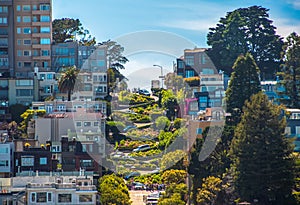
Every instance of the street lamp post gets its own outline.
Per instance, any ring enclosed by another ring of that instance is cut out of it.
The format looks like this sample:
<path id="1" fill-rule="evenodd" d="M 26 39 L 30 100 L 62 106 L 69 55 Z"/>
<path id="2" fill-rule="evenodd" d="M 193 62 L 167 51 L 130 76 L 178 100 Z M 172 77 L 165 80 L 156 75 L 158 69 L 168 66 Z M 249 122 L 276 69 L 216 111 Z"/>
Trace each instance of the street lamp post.
<path id="1" fill-rule="evenodd" d="M 163 88 L 163 82 L 164 78 L 163 71 L 163 67 L 159 65 L 154 64 L 153 66 L 158 67 L 161 69 L 161 76 L 158 77 L 161 78 L 161 83 L 162 83 L 161 87 Z"/>

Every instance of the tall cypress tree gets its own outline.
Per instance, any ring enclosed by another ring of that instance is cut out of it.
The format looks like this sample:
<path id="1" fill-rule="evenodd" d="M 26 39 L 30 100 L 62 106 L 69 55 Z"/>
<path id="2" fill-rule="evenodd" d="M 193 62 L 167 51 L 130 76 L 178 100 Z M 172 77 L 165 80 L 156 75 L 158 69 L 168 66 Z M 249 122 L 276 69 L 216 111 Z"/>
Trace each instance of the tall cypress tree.
<path id="1" fill-rule="evenodd" d="M 236 109 L 241 111 L 245 101 L 250 99 L 251 95 L 258 93 L 261 89 L 259 77 L 259 69 L 256 64 L 251 54 L 247 52 L 246 56 L 239 56 L 234 64 L 233 69 L 234 71 L 231 76 L 228 88 L 226 91 L 226 101 L 227 111 L 231 113 Z"/>
<path id="2" fill-rule="evenodd" d="M 284 63 L 282 66 L 282 72 L 278 74 L 282 76 L 282 80 L 280 83 L 284 86 L 285 90 L 279 90 L 280 101 L 286 105 L 288 107 L 295 108 L 299 108 L 300 106 L 300 36 L 296 33 L 291 33 L 287 38 L 284 47 L 284 53 L 283 57 Z"/>
<path id="3" fill-rule="evenodd" d="M 250 202 L 257 201 L 255 204 L 262 205 L 277 205 L 289 204 L 288 201 L 291 195 L 294 178 L 293 168 L 294 164 L 292 155 L 293 147 L 291 142 L 285 136 L 284 132 L 286 124 L 285 119 L 281 114 L 281 108 L 269 102 L 266 95 L 261 92 L 252 96 L 250 101 L 246 102 L 242 118 L 235 131 L 235 135 L 231 145 L 231 151 L 233 162 L 235 185 L 239 195 L 242 200 L 246 200 Z"/>

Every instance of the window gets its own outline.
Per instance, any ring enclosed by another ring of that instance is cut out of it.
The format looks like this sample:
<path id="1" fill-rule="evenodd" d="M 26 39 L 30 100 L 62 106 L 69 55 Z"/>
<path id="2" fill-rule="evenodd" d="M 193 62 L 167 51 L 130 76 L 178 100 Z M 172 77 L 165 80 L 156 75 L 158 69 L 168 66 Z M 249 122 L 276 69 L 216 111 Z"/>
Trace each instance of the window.
<path id="1" fill-rule="evenodd" d="M 17 16 L 17 22 L 21 22 L 21 16 Z"/>
<path id="2" fill-rule="evenodd" d="M 39 56 L 39 51 L 37 50 L 33 50 L 33 56 Z"/>
<path id="3" fill-rule="evenodd" d="M 9 163 L 8 160 L 0 160 L 0 167 L 8 167 Z"/>
<path id="4" fill-rule="evenodd" d="M 43 61 L 45 62 L 42 62 L 42 66 L 43 68 L 47 68 L 49 64 L 47 61 Z"/>
<path id="5" fill-rule="evenodd" d="M 41 38 L 40 40 L 40 44 L 44 44 L 42 45 L 48 44 L 46 45 L 50 44 L 50 38 Z"/>
<path id="6" fill-rule="evenodd" d="M 197 128 L 196 133 L 197 134 L 202 134 L 202 128 Z"/>
<path id="7" fill-rule="evenodd" d="M 296 135 L 300 135 L 300 126 L 296 126 L 295 129 L 295 133 Z"/>
<path id="8" fill-rule="evenodd" d="M 32 22 L 38 22 L 38 17 L 37 16 L 33 16 L 32 18 Z"/>
<path id="9" fill-rule="evenodd" d="M 16 92 L 16 96 L 22 97 L 27 96 L 33 96 L 33 90 L 31 89 L 17 89 Z"/>
<path id="10" fill-rule="evenodd" d="M 80 166 L 83 167 L 92 167 L 93 165 L 93 161 L 91 160 L 80 160 Z"/>
<path id="11" fill-rule="evenodd" d="M 23 28 L 23 33 L 26 34 L 30 34 L 31 32 L 31 28 Z"/>
<path id="12" fill-rule="evenodd" d="M 41 53 L 42 56 L 49 56 L 50 55 L 50 51 L 48 50 L 42 50 Z"/>
<path id="13" fill-rule="evenodd" d="M 0 6 L 0 13 L 7 13 L 8 11 L 8 7 L 6 6 Z"/>
<path id="14" fill-rule="evenodd" d="M 24 62 L 24 67 L 28 67 L 27 68 L 31 67 L 31 62 Z"/>
<path id="15" fill-rule="evenodd" d="M 46 203 L 47 201 L 47 192 L 37 192 L 39 193 L 35 193 L 37 194 L 36 201 L 37 202 L 42 203 Z"/>
<path id="16" fill-rule="evenodd" d="M 205 74 L 214 74 L 214 70 L 209 68 L 203 68 L 202 73 Z"/>
<path id="17" fill-rule="evenodd" d="M 23 11 L 30 11 L 30 5 L 23 5 Z"/>
<path id="18" fill-rule="evenodd" d="M 21 28 L 19 27 L 17 27 L 17 34 L 21 34 Z"/>
<path id="19" fill-rule="evenodd" d="M 45 157 L 41 158 L 40 159 L 40 165 L 47 165 L 47 158 Z"/>
<path id="20" fill-rule="evenodd" d="M 24 50 L 23 53 L 24 56 L 31 56 L 31 51 L 27 50 Z"/>
<path id="21" fill-rule="evenodd" d="M 33 166 L 34 164 L 34 157 L 21 157 L 21 166 Z"/>
<path id="22" fill-rule="evenodd" d="M 193 77 L 194 77 L 194 70 L 186 70 L 186 74 L 185 72 L 186 78 Z"/>
<path id="23" fill-rule="evenodd" d="M 52 201 L 52 193 L 47 193 L 47 201 Z"/>
<path id="24" fill-rule="evenodd" d="M 104 50 L 98 50 L 97 53 L 98 56 L 104 56 L 105 54 Z"/>
<path id="25" fill-rule="evenodd" d="M 83 126 L 82 125 L 82 123 L 80 122 L 76 122 L 76 126 L 79 127 Z"/>
<path id="26" fill-rule="evenodd" d="M 17 11 L 21 11 L 21 6 L 19 5 L 17 5 L 16 9 Z"/>
<path id="27" fill-rule="evenodd" d="M 43 33 L 50 33 L 50 27 L 41 27 L 40 32 Z"/>
<path id="28" fill-rule="evenodd" d="M 37 10 L 37 5 L 32 5 L 32 10 L 35 10 L 33 11 Z"/>
<path id="29" fill-rule="evenodd" d="M 51 74 L 47 74 L 47 80 L 53 80 L 54 79 L 54 75 L 50 73 Z"/>
<path id="30" fill-rule="evenodd" d="M 0 28 L 0 35 L 7 35 L 8 33 L 8 29 L 6 28 Z"/>
<path id="31" fill-rule="evenodd" d="M 19 68 L 22 67 L 22 62 L 17 62 L 17 64 Z"/>
<path id="32" fill-rule="evenodd" d="M 0 153 L 8 153 L 8 147 L 3 147 L 1 148 L 0 149 Z"/>
<path id="33" fill-rule="evenodd" d="M 22 56 L 22 50 L 17 50 L 17 54 L 18 56 Z"/>
<path id="34" fill-rule="evenodd" d="M 45 11 L 49 11 L 50 9 L 50 4 L 40 4 L 40 10 Z"/>
<path id="35" fill-rule="evenodd" d="M 68 203 L 72 202 L 72 195 L 70 194 L 58 194 L 58 202 L 61 203 L 70 202 Z"/>
<path id="36" fill-rule="evenodd" d="M 101 67 L 105 66 L 105 61 L 103 60 L 97 60 L 97 66 Z"/>
<path id="37" fill-rule="evenodd" d="M 33 85 L 33 81 L 31 80 L 16 80 L 16 86 L 32 86 Z"/>
<path id="38" fill-rule="evenodd" d="M 31 193 L 31 202 L 36 202 L 36 193 Z"/>
<path id="39" fill-rule="evenodd" d="M 24 23 L 28 23 L 31 22 L 31 17 L 29 16 L 23 16 L 23 21 Z"/>
<path id="40" fill-rule="evenodd" d="M 32 30 L 33 33 L 39 33 L 39 29 L 37 27 L 33 27 Z"/>
<path id="41" fill-rule="evenodd" d="M 205 54 L 202 54 L 201 57 L 201 64 L 206 64 L 206 61 Z"/>
<path id="42" fill-rule="evenodd" d="M 93 200 L 93 196 L 91 195 L 79 195 L 79 202 L 92 202 Z"/>
<path id="43" fill-rule="evenodd" d="M 23 42 L 24 45 L 31 45 L 31 40 L 29 39 L 24 39 Z"/>
<path id="44" fill-rule="evenodd" d="M 178 68 L 184 68 L 184 63 L 181 59 L 179 62 L 178 60 Z"/>
<path id="45" fill-rule="evenodd" d="M 185 59 L 186 64 L 192 66 L 194 66 L 194 56 L 186 56 Z"/>
<path id="46" fill-rule="evenodd" d="M 46 15 L 41 15 L 40 17 L 40 21 L 43 22 L 50 22 L 50 16 Z"/>
<path id="47" fill-rule="evenodd" d="M 94 122 L 94 126 L 97 127 L 99 126 L 99 122 Z"/>
<path id="48" fill-rule="evenodd" d="M 7 24 L 7 17 L 1 17 L 0 20 L 0 24 Z"/>
<path id="49" fill-rule="evenodd" d="M 84 122 L 84 127 L 90 127 L 91 126 L 91 122 Z"/>

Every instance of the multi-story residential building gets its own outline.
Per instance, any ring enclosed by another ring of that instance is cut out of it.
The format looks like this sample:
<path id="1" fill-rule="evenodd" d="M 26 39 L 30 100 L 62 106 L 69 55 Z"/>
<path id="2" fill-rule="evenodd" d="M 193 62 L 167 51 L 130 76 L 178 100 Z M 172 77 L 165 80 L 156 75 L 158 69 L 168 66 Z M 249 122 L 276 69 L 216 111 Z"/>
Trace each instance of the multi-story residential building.
<path id="1" fill-rule="evenodd" d="M 298 152 L 300 152 L 300 109 L 287 109 L 286 111 L 288 116 L 287 119 L 287 126 L 285 131 L 288 137 L 294 138 L 295 140 L 294 142 L 295 146 L 294 150 Z"/>
<path id="2" fill-rule="evenodd" d="M 51 67 L 51 57 L 52 27 L 52 0 L 29 0 L 25 1 L 21 0 L 13 0 L 14 12 L 14 24 L 12 24 L 14 28 L 14 54 L 15 58 L 14 62 L 15 72 L 15 76 L 19 78 L 29 77 L 33 77 L 34 73 L 34 67 L 38 67 L 40 71 L 50 71 Z"/>
<path id="3" fill-rule="evenodd" d="M 13 25 L 14 19 L 14 13 L 13 0 L 8 0 L 4 1 L 0 1 L 0 73 L 2 77 L 6 77 L 13 76 L 14 70 L 14 29 Z"/>
<path id="4" fill-rule="evenodd" d="M 2 132 L 0 135 L 0 178 L 7 178 L 11 177 L 14 169 L 14 145 L 12 142 L 8 142 L 7 139 L 8 136 L 6 135 L 2 135 Z"/>
<path id="5" fill-rule="evenodd" d="M 70 181 L 63 181 L 63 178 L 57 177 L 56 182 L 51 182 L 39 184 L 37 183 L 31 183 L 27 184 L 26 189 L 26 194 L 27 204 L 37 205 L 46 203 L 50 205 L 61 204 L 75 204 L 92 205 L 96 204 L 97 189 L 95 185 L 93 185 L 93 179 L 89 177 L 80 176 L 75 178 Z"/>
<path id="6" fill-rule="evenodd" d="M 181 56 L 183 57 L 177 59 L 177 63 L 175 67 L 175 71 L 178 75 L 184 77 L 182 78 L 186 78 L 198 76 L 203 74 L 205 75 L 210 74 L 214 74 L 218 73 L 213 63 L 209 57 L 206 53 L 206 49 L 204 48 L 196 48 L 194 49 L 185 49 L 184 52 L 184 56 Z"/>
<path id="7" fill-rule="evenodd" d="M 63 67 L 67 67 L 75 65 L 77 68 L 78 66 L 77 60 L 78 58 L 78 46 L 79 48 L 78 42 L 64 42 L 66 43 L 61 43 L 53 44 L 51 50 L 52 48 L 52 68 L 57 72 L 59 72 Z"/>
<path id="8" fill-rule="evenodd" d="M 89 46 L 81 45 L 77 42 L 67 42 L 63 43 L 52 44 L 52 67 L 56 72 L 61 71 L 63 67 L 67 67 L 75 65 L 78 69 L 84 68 L 85 72 L 86 71 L 106 72 L 107 65 L 106 60 L 106 46 Z"/>

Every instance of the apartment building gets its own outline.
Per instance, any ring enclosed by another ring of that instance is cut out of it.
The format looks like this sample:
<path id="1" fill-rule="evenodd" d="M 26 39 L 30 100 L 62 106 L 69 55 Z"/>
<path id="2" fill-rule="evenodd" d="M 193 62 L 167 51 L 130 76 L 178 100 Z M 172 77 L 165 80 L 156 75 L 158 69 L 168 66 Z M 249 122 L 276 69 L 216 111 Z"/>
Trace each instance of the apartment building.
<path id="1" fill-rule="evenodd" d="M 2 77 L 7 77 L 12 76 L 14 72 L 13 68 L 14 62 L 14 49 L 13 44 L 14 46 L 14 29 L 13 24 L 14 20 L 13 9 L 14 11 L 13 4 L 13 0 L 6 0 L 4 1 L 0 1 L 0 73 Z"/>
<path id="2" fill-rule="evenodd" d="M 197 48 L 193 49 L 185 49 L 184 51 L 184 55 L 181 57 L 177 59 L 177 63 L 175 67 L 175 73 L 177 73 L 177 75 L 181 76 L 184 78 L 188 78 L 198 76 L 202 74 L 217 74 L 218 72 L 212 61 L 206 53 L 206 49 L 204 48 Z"/>
<path id="3" fill-rule="evenodd" d="M 25 1 L 21 0 L 13 0 L 14 12 L 14 25 L 13 23 L 15 37 L 14 42 L 15 50 L 14 48 L 15 64 L 15 77 L 20 78 L 29 77 L 33 77 L 34 73 L 34 67 L 38 67 L 40 71 L 49 71 L 51 67 L 51 57 L 52 27 L 52 0 L 29 0 Z"/>

